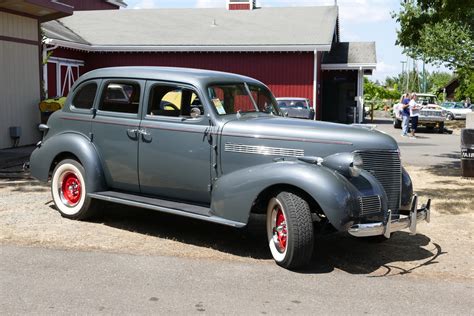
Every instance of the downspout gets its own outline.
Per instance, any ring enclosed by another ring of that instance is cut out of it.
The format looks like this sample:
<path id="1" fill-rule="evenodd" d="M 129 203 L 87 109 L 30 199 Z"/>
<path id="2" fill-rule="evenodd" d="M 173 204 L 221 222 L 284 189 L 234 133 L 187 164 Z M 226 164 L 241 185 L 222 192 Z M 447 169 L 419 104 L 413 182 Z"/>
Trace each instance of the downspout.
<path id="1" fill-rule="evenodd" d="M 317 88 L 317 83 L 318 77 L 317 79 L 318 73 L 318 51 L 316 50 L 314 50 L 314 60 L 313 79 L 313 108 L 315 115 L 314 114 L 314 119 L 315 121 L 317 116 L 316 114 L 317 102 L 316 103 L 317 93 L 318 86 Z"/>
<path id="2" fill-rule="evenodd" d="M 47 60 L 48 52 L 56 49 L 58 46 L 57 44 L 51 47 L 47 48 L 47 44 L 46 42 L 43 46 L 43 54 L 42 58 L 43 68 L 43 78 L 44 86 L 45 98 L 48 98 L 48 65 Z"/>

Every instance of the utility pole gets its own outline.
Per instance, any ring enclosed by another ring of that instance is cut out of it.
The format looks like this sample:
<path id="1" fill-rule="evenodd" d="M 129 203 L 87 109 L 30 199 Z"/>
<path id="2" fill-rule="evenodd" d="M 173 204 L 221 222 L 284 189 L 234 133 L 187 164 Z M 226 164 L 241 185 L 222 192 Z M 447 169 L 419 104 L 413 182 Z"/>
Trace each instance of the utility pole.
<path id="1" fill-rule="evenodd" d="M 425 62 L 423 58 L 423 80 L 422 84 L 423 88 L 423 93 L 426 93 L 427 85 L 426 79 L 426 75 Z"/>
<path id="2" fill-rule="evenodd" d="M 407 59 L 406 64 L 407 64 L 406 71 L 407 77 L 406 75 L 407 79 L 406 86 L 406 91 L 409 92 L 409 83 L 410 79 L 409 76 L 410 78 L 409 73 L 409 58 L 407 55 Z"/>
<path id="3" fill-rule="evenodd" d="M 402 91 L 403 94 L 404 83 L 405 73 L 405 66 L 406 62 L 405 61 L 401 61 L 402 68 L 401 75 L 401 79 L 400 88 Z M 405 93 L 407 92 L 406 90 Z"/>

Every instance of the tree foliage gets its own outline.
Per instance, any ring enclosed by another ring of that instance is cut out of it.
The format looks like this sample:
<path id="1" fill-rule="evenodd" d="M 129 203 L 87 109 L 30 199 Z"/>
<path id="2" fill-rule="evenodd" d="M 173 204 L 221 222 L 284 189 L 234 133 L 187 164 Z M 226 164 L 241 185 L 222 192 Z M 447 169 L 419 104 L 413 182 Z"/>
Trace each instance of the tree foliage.
<path id="1" fill-rule="evenodd" d="M 397 86 L 395 84 L 395 88 L 387 88 L 381 85 L 377 82 L 373 82 L 364 77 L 364 99 L 366 103 L 370 104 L 374 104 L 374 109 L 380 109 L 388 102 L 390 106 L 394 101 L 398 101 L 401 96 L 401 94 L 398 90 Z"/>
<path id="2" fill-rule="evenodd" d="M 422 74 L 414 71 L 410 71 L 409 76 L 410 80 L 407 91 L 407 81 L 406 74 L 400 74 L 396 76 L 390 77 L 385 78 L 385 86 L 399 91 L 400 93 L 411 92 L 422 92 L 422 86 L 421 88 L 422 78 Z M 427 92 L 431 93 L 436 94 L 438 90 L 445 86 L 453 77 L 453 75 L 447 72 L 430 72 L 426 71 L 426 82 Z"/>
<path id="3" fill-rule="evenodd" d="M 400 25 L 400 29 L 397 33 L 397 44 L 403 47 L 406 54 L 413 58 L 420 59 L 433 64 L 444 64 L 460 73 L 468 73 L 474 70 L 474 0 L 408 0 L 401 4 L 401 11 L 392 15 Z"/>

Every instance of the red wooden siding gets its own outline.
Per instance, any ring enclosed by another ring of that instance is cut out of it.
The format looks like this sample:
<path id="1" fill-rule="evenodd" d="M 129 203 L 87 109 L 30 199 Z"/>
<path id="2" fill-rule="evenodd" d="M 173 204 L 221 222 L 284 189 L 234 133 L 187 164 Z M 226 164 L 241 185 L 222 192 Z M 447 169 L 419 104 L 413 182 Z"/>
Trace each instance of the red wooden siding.
<path id="1" fill-rule="evenodd" d="M 101 0 L 61 0 L 61 3 L 67 4 L 72 6 L 74 7 L 74 11 L 91 10 L 102 10 L 115 9 L 119 9 L 119 7 L 115 5 L 105 2 L 107 1 Z"/>
<path id="2" fill-rule="evenodd" d="M 313 53 L 275 53 L 270 53 L 90 53 L 85 56 L 85 71 L 106 67 L 117 66 L 164 66 L 187 67 L 223 71 L 246 75 L 257 79 L 268 85 L 276 97 L 303 97 L 313 99 L 313 69 L 314 57 Z M 69 58 L 73 57 L 61 56 Z"/>
<path id="3" fill-rule="evenodd" d="M 250 10 L 251 8 L 251 4 L 245 3 L 241 3 L 243 4 L 229 4 L 229 10 Z"/>

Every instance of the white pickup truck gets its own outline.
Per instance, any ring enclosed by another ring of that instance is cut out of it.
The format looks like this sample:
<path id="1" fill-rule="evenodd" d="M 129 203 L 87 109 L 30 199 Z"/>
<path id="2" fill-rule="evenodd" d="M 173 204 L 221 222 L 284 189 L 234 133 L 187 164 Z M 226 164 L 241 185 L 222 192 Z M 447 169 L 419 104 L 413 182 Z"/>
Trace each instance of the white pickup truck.
<path id="1" fill-rule="evenodd" d="M 421 107 L 418 124 L 425 126 L 429 129 L 433 129 L 437 127 L 439 132 L 443 134 L 444 128 L 444 124 L 446 117 L 446 111 L 442 107 L 438 105 L 436 96 L 432 94 L 415 93 L 417 94 L 417 102 Z M 401 122 L 402 120 L 400 112 L 402 104 L 398 103 L 393 106 L 393 124 L 394 128 L 401 128 Z"/>

